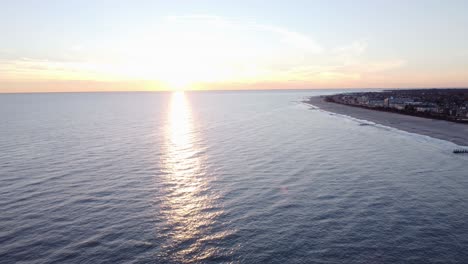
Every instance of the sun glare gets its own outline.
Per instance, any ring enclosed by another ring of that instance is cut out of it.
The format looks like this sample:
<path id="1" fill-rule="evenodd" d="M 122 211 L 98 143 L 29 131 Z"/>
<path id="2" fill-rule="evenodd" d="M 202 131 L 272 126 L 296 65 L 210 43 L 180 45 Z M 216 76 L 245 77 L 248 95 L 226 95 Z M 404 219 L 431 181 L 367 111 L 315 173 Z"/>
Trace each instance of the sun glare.
<path id="1" fill-rule="evenodd" d="M 192 84 L 194 82 L 188 79 L 184 79 L 181 75 L 181 77 L 172 79 L 168 79 L 164 81 L 165 86 L 169 89 L 167 90 L 180 91 L 188 90 L 190 89 Z"/>
<path id="2" fill-rule="evenodd" d="M 171 93 L 167 122 L 167 127 L 161 160 L 164 173 L 161 179 L 163 181 L 162 188 L 166 198 L 161 201 L 161 213 L 168 225 L 173 227 L 167 235 L 171 242 L 170 247 L 178 248 L 187 246 L 187 240 L 211 240 L 205 236 L 205 231 L 213 225 L 216 217 L 222 212 L 214 212 L 213 207 L 216 203 L 216 196 L 210 195 L 209 188 L 212 177 L 206 174 L 205 156 L 198 146 L 198 134 L 195 128 L 195 122 L 188 96 L 182 91 Z M 193 253 L 204 249 L 201 243 L 191 243 L 186 249 L 170 256 L 176 262 L 188 262 L 194 259 Z"/>

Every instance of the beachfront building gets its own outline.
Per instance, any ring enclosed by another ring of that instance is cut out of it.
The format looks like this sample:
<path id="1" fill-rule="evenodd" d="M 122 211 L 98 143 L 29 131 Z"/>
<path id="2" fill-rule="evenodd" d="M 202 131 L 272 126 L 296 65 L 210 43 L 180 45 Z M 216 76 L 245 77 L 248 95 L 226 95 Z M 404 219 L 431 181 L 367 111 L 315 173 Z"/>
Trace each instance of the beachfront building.
<path id="1" fill-rule="evenodd" d="M 358 96 L 356 100 L 358 104 L 363 105 L 367 105 L 369 101 L 369 98 L 366 96 Z"/>
<path id="2" fill-rule="evenodd" d="M 414 99 L 408 98 L 396 98 L 392 96 L 393 97 L 385 98 L 384 101 L 384 107 L 393 108 L 400 110 L 404 110 L 406 106 L 412 104 L 410 103 L 414 103 Z"/>
<path id="3" fill-rule="evenodd" d="M 384 100 L 374 99 L 370 99 L 372 100 L 368 100 L 367 105 L 367 106 L 375 108 L 376 107 L 384 107 Z"/>
<path id="4" fill-rule="evenodd" d="M 427 89 L 425 90 L 392 90 L 380 92 L 362 92 L 339 94 L 328 96 L 326 100 L 333 102 L 349 105 L 375 109 L 384 108 L 388 111 L 395 111 L 406 114 L 429 117 L 433 117 L 439 119 L 468 122 L 468 89 Z"/>
<path id="5" fill-rule="evenodd" d="M 433 105 L 421 105 L 416 107 L 415 106 L 415 110 L 418 112 L 428 112 L 439 113 L 439 108 L 437 106 Z"/>

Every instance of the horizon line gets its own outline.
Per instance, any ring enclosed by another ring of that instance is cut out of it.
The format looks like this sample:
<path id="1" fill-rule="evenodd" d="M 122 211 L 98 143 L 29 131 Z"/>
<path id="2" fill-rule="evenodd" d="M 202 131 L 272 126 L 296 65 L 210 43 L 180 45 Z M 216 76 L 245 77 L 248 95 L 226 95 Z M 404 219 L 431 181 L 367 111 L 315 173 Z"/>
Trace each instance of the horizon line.
<path id="1" fill-rule="evenodd" d="M 186 92 L 250 92 L 273 91 L 301 91 L 324 90 L 420 90 L 443 89 L 468 89 L 468 87 L 401 87 L 391 88 L 375 87 L 371 88 L 367 87 L 359 88 L 354 87 L 352 88 L 346 87 L 348 88 L 301 88 L 295 89 L 281 88 L 277 89 L 273 88 L 269 89 L 221 89 L 199 90 L 189 90 L 191 89 L 183 90 L 184 89 L 178 90 L 118 90 L 76 91 L 41 91 L 33 92 L 29 91 L 25 92 L 4 92 L 0 91 L 0 95 L 5 94 L 50 94 L 73 93 L 161 93 Z"/>

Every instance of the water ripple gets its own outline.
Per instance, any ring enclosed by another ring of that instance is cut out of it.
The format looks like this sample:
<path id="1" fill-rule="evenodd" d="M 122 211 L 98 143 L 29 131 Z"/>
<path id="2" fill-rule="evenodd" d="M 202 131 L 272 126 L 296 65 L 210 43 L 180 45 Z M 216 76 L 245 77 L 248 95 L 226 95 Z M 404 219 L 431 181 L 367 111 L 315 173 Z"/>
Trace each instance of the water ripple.
<path id="1" fill-rule="evenodd" d="M 288 92 L 136 93 L 92 94 L 0 95 L 0 111 L 2 118 L 0 131 L 0 263 L 311 263 L 467 263 L 468 233 L 468 191 L 466 158 L 453 156 L 449 151 L 453 146 L 449 143 L 372 125 L 360 126 L 359 121 L 318 111 L 310 111 L 294 101 L 313 92 Z"/>

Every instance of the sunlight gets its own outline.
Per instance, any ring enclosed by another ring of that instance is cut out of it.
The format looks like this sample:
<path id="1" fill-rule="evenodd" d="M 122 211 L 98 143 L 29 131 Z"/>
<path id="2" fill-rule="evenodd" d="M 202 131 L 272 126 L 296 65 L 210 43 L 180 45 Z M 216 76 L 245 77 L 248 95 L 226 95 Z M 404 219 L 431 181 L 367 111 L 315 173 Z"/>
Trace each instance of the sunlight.
<path id="1" fill-rule="evenodd" d="M 197 243 L 189 244 L 183 242 L 191 240 L 207 239 L 204 234 L 210 227 L 221 212 L 213 212 L 214 201 L 215 197 L 209 194 L 210 179 L 206 176 L 205 160 L 206 158 L 198 146 L 197 134 L 194 128 L 194 120 L 187 94 L 181 91 L 171 93 L 167 124 L 165 146 L 162 158 L 164 175 L 164 182 L 166 197 L 161 206 L 162 212 L 165 216 L 168 225 L 172 227 L 169 237 L 172 246 L 184 248 L 172 257 L 175 262 L 183 262 L 193 258 L 192 253 L 204 250 Z M 212 252 L 203 252 L 203 254 L 212 254 Z"/>
<path id="2" fill-rule="evenodd" d="M 180 91 L 190 90 L 195 81 L 191 80 L 191 79 L 180 76 L 179 78 L 166 78 L 163 83 L 165 84 L 163 85 L 169 89 L 167 90 Z"/>
<path id="3" fill-rule="evenodd" d="M 168 131 L 171 142 L 170 146 L 176 149 L 192 149 L 192 124 L 190 108 L 188 104 L 187 99 L 183 91 L 177 91 L 172 94 L 171 99 L 169 118 L 169 129 Z"/>

